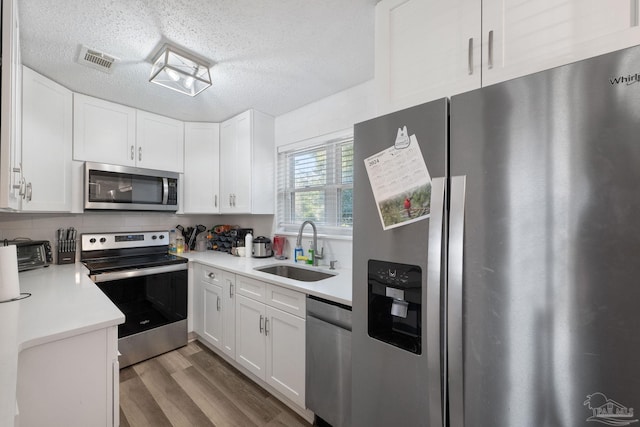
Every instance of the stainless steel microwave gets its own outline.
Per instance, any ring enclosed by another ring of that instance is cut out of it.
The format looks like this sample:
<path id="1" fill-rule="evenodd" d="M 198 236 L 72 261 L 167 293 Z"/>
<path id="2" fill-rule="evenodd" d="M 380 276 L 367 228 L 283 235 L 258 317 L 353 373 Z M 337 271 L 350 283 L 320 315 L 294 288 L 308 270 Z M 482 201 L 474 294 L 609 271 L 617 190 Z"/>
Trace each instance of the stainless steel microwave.
<path id="1" fill-rule="evenodd" d="M 84 208 L 88 210 L 133 210 L 156 211 L 178 211 L 178 184 L 179 174 L 172 172 L 90 162 L 86 162 L 84 173 Z"/>

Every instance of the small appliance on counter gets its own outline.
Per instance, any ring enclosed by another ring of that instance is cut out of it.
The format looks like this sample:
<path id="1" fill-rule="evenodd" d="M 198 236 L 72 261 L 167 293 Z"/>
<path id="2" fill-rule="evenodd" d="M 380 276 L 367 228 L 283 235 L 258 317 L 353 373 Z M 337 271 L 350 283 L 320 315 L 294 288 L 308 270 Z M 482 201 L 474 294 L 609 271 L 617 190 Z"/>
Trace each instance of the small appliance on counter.
<path id="1" fill-rule="evenodd" d="M 4 246 L 15 245 L 17 249 L 17 257 L 18 271 L 23 271 L 43 267 L 48 267 L 53 261 L 53 257 L 50 242 L 45 240 L 5 240 L 0 241 L 0 246 Z"/>
<path id="2" fill-rule="evenodd" d="M 257 258 L 265 258 L 273 256 L 273 253 L 270 239 L 263 236 L 259 236 L 253 239 L 252 248 L 252 257 Z"/>

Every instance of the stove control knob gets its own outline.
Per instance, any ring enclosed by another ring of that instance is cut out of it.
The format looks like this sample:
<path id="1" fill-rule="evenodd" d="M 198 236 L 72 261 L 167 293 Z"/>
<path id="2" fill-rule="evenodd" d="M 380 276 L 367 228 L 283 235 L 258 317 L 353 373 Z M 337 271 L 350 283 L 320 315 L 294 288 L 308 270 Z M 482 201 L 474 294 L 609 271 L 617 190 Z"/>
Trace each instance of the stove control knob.
<path id="1" fill-rule="evenodd" d="M 88 241 L 93 244 L 96 243 L 96 239 L 94 238 L 92 238 Z"/>
<path id="2" fill-rule="evenodd" d="M 103 243 L 107 242 L 106 241 L 106 239 L 107 238 L 104 237 L 100 238 L 100 242 Z"/>
<path id="3" fill-rule="evenodd" d="M 161 239 L 164 239 L 164 235 L 160 235 L 159 238 L 159 239 L 163 240 Z"/>
<path id="4" fill-rule="evenodd" d="M 152 240 L 156 240 L 158 237 L 156 235 L 152 235 Z"/>

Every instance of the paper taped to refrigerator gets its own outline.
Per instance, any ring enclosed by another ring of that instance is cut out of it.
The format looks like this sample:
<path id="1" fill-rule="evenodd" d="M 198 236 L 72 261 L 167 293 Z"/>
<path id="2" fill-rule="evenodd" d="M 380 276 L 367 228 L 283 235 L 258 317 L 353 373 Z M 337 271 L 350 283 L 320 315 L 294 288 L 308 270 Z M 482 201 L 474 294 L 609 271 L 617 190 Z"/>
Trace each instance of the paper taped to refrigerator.
<path id="1" fill-rule="evenodd" d="M 415 134 L 410 136 L 410 143 L 404 148 L 398 149 L 395 145 L 365 159 L 365 166 L 369 179 L 382 225 L 384 230 L 395 228 L 428 218 L 430 213 L 431 179 L 417 140 Z"/>

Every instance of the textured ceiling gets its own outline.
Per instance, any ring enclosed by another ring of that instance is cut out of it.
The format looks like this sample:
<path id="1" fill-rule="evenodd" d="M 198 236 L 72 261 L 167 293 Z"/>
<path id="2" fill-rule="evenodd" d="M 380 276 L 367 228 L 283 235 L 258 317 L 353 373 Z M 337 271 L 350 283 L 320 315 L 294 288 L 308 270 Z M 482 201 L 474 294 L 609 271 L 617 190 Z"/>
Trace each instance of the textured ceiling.
<path id="1" fill-rule="evenodd" d="M 50 0 L 18 0 L 22 59 L 23 64 L 75 91 L 183 120 L 220 122 L 250 108 L 277 116 L 373 78 L 374 62 L 374 9 L 377 0 Z M 211 69 L 213 86 L 193 98 L 148 82 L 152 57 L 165 41 L 200 55 L 215 65 Z M 112 55 L 120 59 L 111 75 L 76 63 L 81 45 Z"/>

